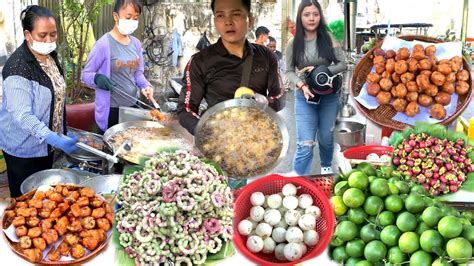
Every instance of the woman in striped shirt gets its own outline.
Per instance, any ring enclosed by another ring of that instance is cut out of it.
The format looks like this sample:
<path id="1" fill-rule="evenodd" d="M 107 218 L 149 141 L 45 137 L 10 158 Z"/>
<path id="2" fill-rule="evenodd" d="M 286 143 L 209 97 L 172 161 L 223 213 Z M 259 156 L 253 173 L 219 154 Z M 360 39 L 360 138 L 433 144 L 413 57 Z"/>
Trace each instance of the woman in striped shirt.
<path id="1" fill-rule="evenodd" d="M 65 116 L 65 94 L 66 86 L 56 52 L 57 27 L 55 19 L 48 9 L 33 4 L 21 12 L 21 18 L 25 39 L 23 43 L 8 59 L 2 71 L 3 80 L 3 100 L 0 112 L 0 149 L 4 151 L 11 197 L 21 196 L 20 185 L 29 175 L 39 171 L 52 168 L 54 148 L 69 153 L 75 150 L 76 137 L 66 137 Z"/>

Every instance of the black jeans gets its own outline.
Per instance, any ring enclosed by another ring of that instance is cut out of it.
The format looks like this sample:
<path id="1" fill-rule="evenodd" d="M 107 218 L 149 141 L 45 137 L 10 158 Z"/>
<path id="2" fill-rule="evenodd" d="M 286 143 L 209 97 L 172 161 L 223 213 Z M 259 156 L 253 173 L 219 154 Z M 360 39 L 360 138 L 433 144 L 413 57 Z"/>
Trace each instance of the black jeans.
<path id="1" fill-rule="evenodd" d="M 11 197 L 17 197 L 22 195 L 20 188 L 21 184 L 26 178 L 35 173 L 40 171 L 52 168 L 53 160 L 53 153 L 45 157 L 27 158 L 22 158 L 13 156 L 3 151 L 7 167 L 7 172 L 10 194 Z"/>

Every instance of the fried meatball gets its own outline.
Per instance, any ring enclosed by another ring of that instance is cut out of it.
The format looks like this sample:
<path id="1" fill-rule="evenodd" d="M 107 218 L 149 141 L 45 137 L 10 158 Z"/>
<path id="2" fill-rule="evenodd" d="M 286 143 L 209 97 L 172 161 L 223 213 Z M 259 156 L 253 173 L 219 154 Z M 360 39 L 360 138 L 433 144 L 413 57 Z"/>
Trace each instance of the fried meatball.
<path id="1" fill-rule="evenodd" d="M 95 192 L 94 191 L 92 188 L 85 187 L 80 190 L 80 193 L 81 197 L 94 197 Z"/>
<path id="2" fill-rule="evenodd" d="M 395 99 L 392 104 L 394 109 L 398 112 L 404 112 L 406 107 L 408 103 L 407 100 L 399 98 L 397 99 Z"/>
<path id="3" fill-rule="evenodd" d="M 27 202 L 22 201 L 18 201 L 17 203 L 16 201 L 15 207 L 16 209 L 21 208 L 28 208 L 28 206 Z"/>
<path id="4" fill-rule="evenodd" d="M 48 250 L 48 255 L 47 255 L 49 260 L 55 262 L 55 261 L 59 261 L 61 257 L 61 255 L 59 251 L 57 249 L 51 248 L 49 252 Z"/>
<path id="5" fill-rule="evenodd" d="M 81 221 L 79 220 L 74 220 L 73 222 L 72 220 L 67 228 L 69 231 L 73 232 L 77 232 L 82 230 L 82 228 Z"/>
<path id="6" fill-rule="evenodd" d="M 28 206 L 31 207 L 39 209 L 43 208 L 42 207 L 42 200 L 36 199 L 32 199 L 28 201 Z"/>
<path id="7" fill-rule="evenodd" d="M 27 230 L 26 226 L 23 225 L 15 228 L 15 232 L 18 237 L 26 236 L 28 232 L 28 228 Z"/>
<path id="8" fill-rule="evenodd" d="M 430 84 L 428 88 L 424 90 L 424 93 L 428 95 L 428 96 L 432 96 L 433 97 L 437 95 L 438 93 L 438 87 L 436 85 L 432 84 Z"/>
<path id="9" fill-rule="evenodd" d="M 404 60 L 400 60 L 395 63 L 395 72 L 400 75 L 404 74 L 408 69 L 408 65 L 406 61 Z"/>
<path id="10" fill-rule="evenodd" d="M 56 202 L 51 200 L 48 200 L 43 204 L 43 208 L 46 209 L 51 210 L 51 211 L 57 207 L 57 203 Z"/>
<path id="11" fill-rule="evenodd" d="M 69 194 L 69 189 L 66 187 L 64 187 L 61 192 L 62 196 L 65 197 L 69 196 L 70 192 Z"/>
<path id="12" fill-rule="evenodd" d="M 455 89 L 457 94 L 460 95 L 464 95 L 468 93 L 469 91 L 469 84 L 467 82 L 463 81 L 459 81 L 456 86 Z"/>
<path id="13" fill-rule="evenodd" d="M 435 71 L 433 71 L 430 79 L 433 84 L 437 86 L 441 86 L 445 83 L 446 79 L 446 78 L 441 72 Z"/>
<path id="14" fill-rule="evenodd" d="M 417 60 L 413 58 L 409 58 L 407 61 L 408 65 L 408 71 L 412 73 L 415 73 L 418 69 L 418 62 Z"/>
<path id="15" fill-rule="evenodd" d="M 400 75 L 398 73 L 394 72 L 393 74 L 392 72 L 392 81 L 395 83 L 399 83 L 401 82 Z"/>
<path id="16" fill-rule="evenodd" d="M 100 198 L 96 197 L 90 202 L 90 205 L 95 208 L 100 207 L 102 206 L 103 202 Z"/>
<path id="17" fill-rule="evenodd" d="M 390 92 L 382 91 L 381 91 L 377 94 L 376 99 L 377 97 L 377 102 L 381 105 L 385 105 L 389 104 L 390 100 L 391 100 L 391 96 L 392 96 Z"/>
<path id="18" fill-rule="evenodd" d="M 383 56 L 378 55 L 374 57 L 373 62 L 374 65 L 378 63 L 385 63 L 385 57 Z"/>
<path id="19" fill-rule="evenodd" d="M 429 79 L 430 78 L 425 75 L 418 75 L 416 78 L 416 82 L 418 86 L 419 87 L 423 90 L 425 90 L 429 88 L 431 84 Z"/>
<path id="20" fill-rule="evenodd" d="M 430 45 L 426 47 L 425 50 L 425 54 L 428 56 L 435 56 L 436 52 L 436 46 L 434 45 Z"/>
<path id="21" fill-rule="evenodd" d="M 29 262 L 35 263 L 41 261 L 42 257 L 42 251 L 36 248 L 31 248 L 29 249 L 24 249 L 23 252 L 27 258 Z"/>
<path id="22" fill-rule="evenodd" d="M 463 59 L 459 56 L 455 56 L 451 58 L 450 61 L 451 62 L 455 62 L 459 64 L 462 64 L 463 63 Z"/>
<path id="23" fill-rule="evenodd" d="M 436 103 L 431 107 L 430 113 L 431 117 L 435 118 L 436 119 L 441 120 L 445 118 L 446 116 L 446 111 L 443 105 Z"/>
<path id="24" fill-rule="evenodd" d="M 420 70 L 420 75 L 424 75 L 428 77 L 428 80 L 431 76 L 432 72 L 431 70 L 422 70 L 421 72 Z"/>
<path id="25" fill-rule="evenodd" d="M 69 233 L 65 235 L 64 240 L 68 245 L 72 246 L 79 243 L 79 237 L 76 235 Z"/>
<path id="26" fill-rule="evenodd" d="M 406 99 L 410 102 L 419 100 L 418 99 L 418 92 L 408 92 L 406 96 Z"/>
<path id="27" fill-rule="evenodd" d="M 28 218 L 27 219 L 26 225 L 27 224 L 29 228 L 34 227 L 35 227 L 39 225 L 40 221 L 41 220 L 37 217 L 30 217 Z"/>
<path id="28" fill-rule="evenodd" d="M 405 98 L 407 94 L 407 90 L 405 85 L 402 83 L 400 83 L 394 87 L 391 91 L 393 96 L 396 98 Z"/>
<path id="29" fill-rule="evenodd" d="M 418 62 L 419 69 L 422 70 L 431 70 L 433 64 L 431 60 L 427 59 L 423 59 Z"/>
<path id="30" fill-rule="evenodd" d="M 69 249 L 67 244 L 64 240 L 63 242 L 61 242 L 57 248 L 58 252 L 63 256 L 68 256 L 69 254 Z"/>
<path id="31" fill-rule="evenodd" d="M 367 81 L 369 83 L 378 83 L 380 80 L 380 75 L 374 72 L 367 74 L 366 82 Z"/>
<path id="32" fill-rule="evenodd" d="M 37 214 L 37 210 L 34 208 L 26 208 L 22 207 L 17 209 L 16 208 L 16 212 L 17 216 L 21 216 L 25 217 L 36 216 Z"/>
<path id="33" fill-rule="evenodd" d="M 77 204 L 81 207 L 83 207 L 89 205 L 89 198 L 85 197 L 81 197 L 76 201 L 76 205 Z"/>
<path id="34" fill-rule="evenodd" d="M 105 216 L 105 214 L 106 212 L 104 208 L 100 207 L 99 208 L 93 209 L 91 216 L 95 218 L 103 218 L 101 217 Z"/>
<path id="35" fill-rule="evenodd" d="M 373 66 L 375 66 L 375 72 L 379 74 L 382 74 L 385 70 L 385 63 L 384 63 L 378 62 L 380 63 L 377 63 Z"/>
<path id="36" fill-rule="evenodd" d="M 391 72 L 390 74 L 387 70 L 385 71 L 381 74 L 381 78 L 391 79 Z"/>
<path id="37" fill-rule="evenodd" d="M 96 221 L 95 221 L 94 217 L 89 216 L 84 218 L 83 218 L 81 222 L 83 228 L 88 229 L 94 229 L 96 225 Z"/>
<path id="38" fill-rule="evenodd" d="M 417 115 L 420 111 L 419 107 L 417 103 L 418 102 L 409 102 L 405 110 L 405 114 L 408 116 L 413 117 Z"/>
<path id="39" fill-rule="evenodd" d="M 56 242 L 57 241 L 59 237 L 57 231 L 53 229 L 49 229 L 45 231 L 44 231 L 41 236 L 45 239 L 47 244 L 49 245 Z"/>
<path id="40" fill-rule="evenodd" d="M 58 202 L 58 203 L 63 201 L 64 200 L 63 196 L 59 193 L 58 192 L 54 192 L 50 194 L 48 198 L 53 201 Z"/>
<path id="41" fill-rule="evenodd" d="M 379 83 L 380 86 L 382 90 L 386 91 L 390 91 L 392 89 L 392 85 L 393 85 L 392 81 L 388 79 L 381 79 Z"/>
<path id="42" fill-rule="evenodd" d="M 439 92 L 435 97 L 436 104 L 437 103 L 444 105 L 448 105 L 450 103 L 451 99 L 451 95 L 445 92 Z"/>
<path id="43" fill-rule="evenodd" d="M 446 81 L 442 86 L 442 91 L 447 93 L 449 94 L 453 94 L 455 92 L 455 88 L 454 83 Z"/>
<path id="44" fill-rule="evenodd" d="M 408 48 L 404 47 L 400 48 L 399 48 L 396 54 L 396 60 L 407 60 L 409 58 L 410 54 L 410 52 Z"/>
<path id="45" fill-rule="evenodd" d="M 409 81 L 413 81 L 415 79 L 415 75 L 413 73 L 407 72 L 405 73 L 400 76 L 401 82 L 405 84 L 409 82 Z"/>
<path id="46" fill-rule="evenodd" d="M 71 250 L 71 254 L 73 258 L 78 259 L 84 256 L 85 255 L 85 251 L 84 247 L 80 244 L 75 244 L 77 245 L 72 246 Z"/>
<path id="47" fill-rule="evenodd" d="M 45 220 L 41 220 L 40 225 L 41 228 L 43 232 L 47 230 L 52 228 L 53 226 L 53 219 L 43 219 Z"/>
<path id="48" fill-rule="evenodd" d="M 76 204 L 71 205 L 71 211 L 72 215 L 76 217 L 80 217 L 81 215 L 81 206 L 79 204 L 75 203 Z"/>
<path id="49" fill-rule="evenodd" d="M 373 54 L 375 57 L 380 56 L 384 57 L 385 56 L 385 52 L 384 50 L 380 48 L 376 48 L 375 50 L 374 48 Z"/>
<path id="50" fill-rule="evenodd" d="M 81 210 L 81 215 L 79 216 L 83 217 L 90 216 L 92 211 L 90 207 L 88 206 L 84 206 L 86 207 L 82 207 Z"/>
<path id="51" fill-rule="evenodd" d="M 26 221 L 26 218 L 22 216 L 17 216 L 13 219 L 12 223 L 15 227 L 19 227 L 20 226 L 25 225 Z"/>
<path id="52" fill-rule="evenodd" d="M 59 236 L 61 236 L 65 234 L 66 232 L 67 234 L 67 227 L 58 226 L 57 223 L 55 226 L 54 224 L 54 229 L 57 231 Z"/>
<path id="53" fill-rule="evenodd" d="M 394 50 L 390 49 L 386 51 L 386 58 L 388 59 L 395 58 L 397 54 L 396 53 Z"/>
<path id="54" fill-rule="evenodd" d="M 450 72 L 450 73 L 446 75 L 446 82 L 452 83 L 456 81 L 456 73 L 452 72 Z"/>
<path id="55" fill-rule="evenodd" d="M 33 227 L 28 230 L 28 236 L 32 238 L 32 239 L 40 236 L 42 233 L 41 227 Z"/>
<path id="56" fill-rule="evenodd" d="M 65 199 L 66 203 L 67 202 L 71 205 L 75 203 L 78 199 L 80 196 L 79 192 L 77 191 L 70 191 L 68 196 Z"/>
<path id="57" fill-rule="evenodd" d="M 421 44 L 417 44 L 413 46 L 412 53 L 411 57 L 417 60 L 421 60 L 425 58 L 425 53 L 424 48 Z"/>
<path id="58" fill-rule="evenodd" d="M 459 71 L 456 76 L 458 81 L 468 81 L 469 79 L 469 72 L 467 70 L 463 69 L 464 70 Z"/>
<path id="59" fill-rule="evenodd" d="M 57 208 L 53 210 L 50 215 L 51 218 L 58 218 L 62 216 L 63 212 L 58 208 Z"/>
<path id="60" fill-rule="evenodd" d="M 379 92 L 380 91 L 380 87 L 378 83 L 368 83 L 367 92 L 368 94 L 372 96 L 376 96 Z"/>
<path id="61" fill-rule="evenodd" d="M 97 224 L 98 228 L 105 230 L 103 231 L 108 231 L 110 228 L 110 224 L 108 220 L 109 219 L 104 218 L 101 218 L 97 219 Z"/>
<path id="62" fill-rule="evenodd" d="M 63 213 L 68 210 L 70 206 L 69 203 L 65 202 L 61 202 L 63 203 L 58 204 L 57 208 Z"/>
<path id="63" fill-rule="evenodd" d="M 450 64 L 439 64 L 437 68 L 438 71 L 445 75 L 447 75 L 451 73 L 452 73 L 452 68 Z"/>
<path id="64" fill-rule="evenodd" d="M 114 224 L 114 214 L 110 212 L 107 212 L 105 217 L 109 220 L 110 224 Z"/>
<path id="65" fill-rule="evenodd" d="M 33 243 L 34 247 L 40 249 L 42 251 L 44 251 L 45 250 L 47 245 L 46 246 L 46 242 L 42 237 L 38 237 L 33 239 Z"/>
<path id="66" fill-rule="evenodd" d="M 28 236 L 23 236 L 19 238 L 20 243 L 20 247 L 23 249 L 27 249 L 31 247 L 32 243 L 32 241 L 30 237 Z"/>
<path id="67" fill-rule="evenodd" d="M 408 81 L 406 85 L 408 92 L 419 92 L 419 88 L 416 82 L 417 81 Z"/>
<path id="68" fill-rule="evenodd" d="M 35 199 L 42 201 L 46 197 L 44 192 L 42 191 L 36 191 L 34 196 L 34 200 Z"/>
<path id="69" fill-rule="evenodd" d="M 86 248 L 91 251 L 97 248 L 98 244 L 99 244 L 98 240 L 92 237 L 86 237 L 82 239 L 82 243 L 84 246 Z"/>
<path id="70" fill-rule="evenodd" d="M 422 95 L 419 95 L 418 99 L 418 103 L 423 106 L 426 107 L 427 107 L 432 104 L 433 99 L 432 97 L 425 94 L 420 94 Z"/>

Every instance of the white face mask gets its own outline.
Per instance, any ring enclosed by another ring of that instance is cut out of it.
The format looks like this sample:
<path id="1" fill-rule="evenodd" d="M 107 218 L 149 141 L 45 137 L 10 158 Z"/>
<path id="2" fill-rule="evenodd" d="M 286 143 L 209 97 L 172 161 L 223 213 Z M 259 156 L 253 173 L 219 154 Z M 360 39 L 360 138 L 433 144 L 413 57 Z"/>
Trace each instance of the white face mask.
<path id="1" fill-rule="evenodd" d="M 33 42 L 31 46 L 31 49 L 37 53 L 43 55 L 47 55 L 49 54 L 56 49 L 56 42 L 47 43 L 45 42 L 40 42 L 35 40 L 31 37 L 31 38 Z M 31 34 L 29 35 L 31 36 Z"/>
<path id="2" fill-rule="evenodd" d="M 121 34 L 125 35 L 129 35 L 133 33 L 138 27 L 139 22 L 137 21 L 139 20 L 125 19 L 119 19 L 118 25 L 118 29 Z"/>

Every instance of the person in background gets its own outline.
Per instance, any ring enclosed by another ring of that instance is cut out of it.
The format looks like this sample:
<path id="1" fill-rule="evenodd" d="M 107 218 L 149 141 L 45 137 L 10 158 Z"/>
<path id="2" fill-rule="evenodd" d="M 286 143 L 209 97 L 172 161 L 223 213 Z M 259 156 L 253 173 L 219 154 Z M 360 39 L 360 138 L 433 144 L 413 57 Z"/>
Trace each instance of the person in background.
<path id="1" fill-rule="evenodd" d="M 118 123 L 118 119 L 119 107 L 123 106 L 130 107 L 134 107 L 137 103 L 128 97 L 122 96 L 123 92 L 135 98 L 139 98 L 139 90 L 147 98 L 151 101 L 154 101 L 153 94 L 153 88 L 148 80 L 144 77 L 144 63 L 141 42 L 131 35 L 138 27 L 138 22 L 142 9 L 141 1 L 137 0 L 116 0 L 114 6 L 113 16 L 115 24 L 112 30 L 101 37 L 95 44 L 90 53 L 86 64 L 82 73 L 82 80 L 89 86 L 95 89 L 95 119 L 100 131 L 104 132 L 109 128 Z"/>
<path id="2" fill-rule="evenodd" d="M 284 81 L 285 71 L 285 62 L 283 58 L 283 54 L 280 51 L 276 50 L 276 47 L 277 43 L 275 38 L 271 36 L 268 37 L 268 42 L 267 46 L 270 50 L 274 52 L 278 60 L 280 75 Z M 284 82 L 283 82 L 284 84 L 286 83 Z"/>
<path id="3" fill-rule="evenodd" d="M 332 174 L 332 162 L 334 147 L 334 128 L 340 103 L 339 98 L 339 92 L 320 96 L 319 105 L 307 100 L 314 97 L 304 80 L 303 75 L 299 70 L 309 67 L 316 67 L 320 65 L 327 65 L 332 75 L 339 73 L 347 69 L 343 49 L 332 38 L 327 28 L 320 4 L 315 0 L 302 0 L 299 6 L 297 14 L 295 37 L 289 41 L 286 52 L 286 76 L 296 88 L 295 95 L 295 112 L 297 131 L 297 148 L 293 164 L 294 170 L 300 175 L 305 175 L 309 173 L 313 157 L 313 151 L 317 138 L 321 163 L 321 174 Z"/>
<path id="4" fill-rule="evenodd" d="M 266 41 L 267 42 L 270 32 L 271 31 L 267 28 L 263 26 L 258 26 L 255 32 L 255 36 L 256 38 L 255 43 L 261 45 L 265 45 Z"/>
<path id="5" fill-rule="evenodd" d="M 55 18 L 47 8 L 36 5 L 29 5 L 20 15 L 25 41 L 14 51 L 5 64 L 2 72 L 3 82 L 3 100 L 0 112 L 0 147 L 3 151 L 5 157 L 10 193 L 11 197 L 21 196 L 20 186 L 27 177 L 39 171 L 52 168 L 53 162 L 53 151 L 58 149 L 68 153 L 74 152 L 76 148 L 77 137 L 71 135 L 67 138 L 65 125 L 66 117 L 65 109 L 66 93 L 66 85 L 56 51 L 57 27 Z"/>
<path id="6" fill-rule="evenodd" d="M 247 32 L 253 21 L 250 10 L 250 0 L 213 0 L 210 5 L 214 15 L 215 27 L 220 36 L 217 42 L 192 56 L 185 69 L 183 80 L 184 85 L 179 96 L 178 107 L 179 123 L 193 135 L 196 126 L 200 119 L 199 108 L 202 99 L 206 99 L 209 108 L 219 103 L 233 98 L 237 89 L 242 86 L 241 81 L 245 62 L 248 57 L 253 56 L 249 83 L 245 85 L 257 93 L 266 96 L 271 107 L 277 112 L 284 107 L 284 96 L 276 56 L 266 47 L 250 43 L 246 38 Z"/>

